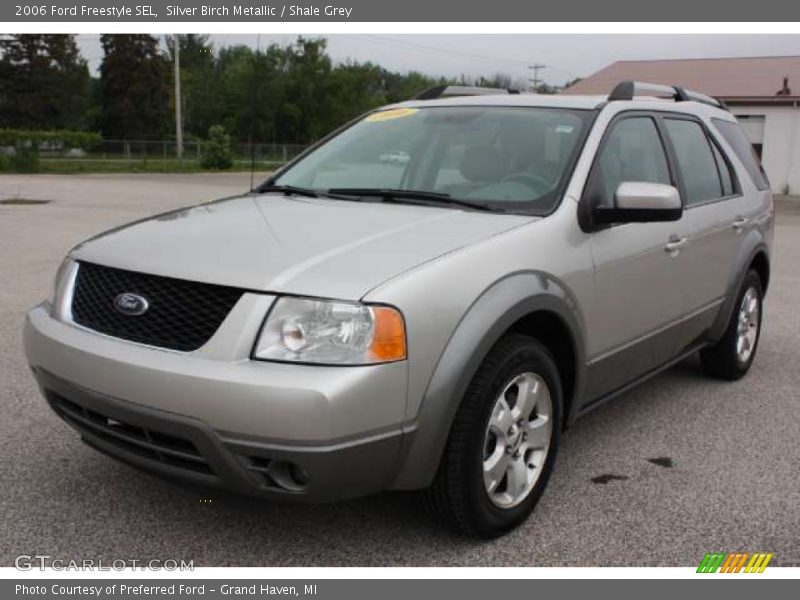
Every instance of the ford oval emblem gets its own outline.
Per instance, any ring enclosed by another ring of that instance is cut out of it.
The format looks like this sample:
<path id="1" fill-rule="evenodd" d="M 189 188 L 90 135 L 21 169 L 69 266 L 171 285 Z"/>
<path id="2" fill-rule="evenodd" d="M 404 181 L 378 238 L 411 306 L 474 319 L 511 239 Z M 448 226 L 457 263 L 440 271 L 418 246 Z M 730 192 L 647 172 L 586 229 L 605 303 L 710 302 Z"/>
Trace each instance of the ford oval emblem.
<path id="1" fill-rule="evenodd" d="M 123 293 L 116 296 L 114 302 L 115 308 L 120 312 L 126 315 L 137 316 L 144 314 L 149 309 L 149 303 L 145 297 L 132 293 Z"/>

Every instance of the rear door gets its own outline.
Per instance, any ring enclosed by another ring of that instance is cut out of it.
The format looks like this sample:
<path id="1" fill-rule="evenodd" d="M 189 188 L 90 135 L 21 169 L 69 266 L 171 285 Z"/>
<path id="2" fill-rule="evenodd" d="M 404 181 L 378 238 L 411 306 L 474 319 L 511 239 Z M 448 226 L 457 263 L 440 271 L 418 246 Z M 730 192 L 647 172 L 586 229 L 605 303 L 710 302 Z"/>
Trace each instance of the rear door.
<path id="1" fill-rule="evenodd" d="M 725 297 L 734 267 L 741 233 L 742 204 L 741 187 L 729 162 L 702 122 L 693 116 L 671 114 L 661 117 L 676 164 L 689 227 L 689 241 L 684 250 L 683 276 L 680 285 L 685 291 L 686 319 L 680 338 L 680 346 L 689 346 L 711 326 Z"/>
<path id="2" fill-rule="evenodd" d="M 682 282 L 683 245 L 689 236 L 688 224 L 685 215 L 680 221 L 618 224 L 593 233 L 591 241 L 595 268 L 595 301 L 587 307 L 594 352 L 590 359 L 588 386 L 592 397 L 601 396 L 618 388 L 639 376 L 661 365 L 674 356 L 678 349 L 675 335 L 685 311 L 684 287 Z M 660 183 L 677 185 L 673 167 L 670 163 L 656 115 L 637 111 L 621 114 L 611 123 L 600 146 L 587 183 L 588 195 L 581 201 L 595 204 L 612 203 L 616 189 L 623 181 Z"/>
<path id="3" fill-rule="evenodd" d="M 746 234 L 748 229 L 755 228 L 766 230 L 771 224 L 773 208 L 771 187 L 760 161 L 754 146 L 741 126 L 736 121 L 713 118 L 712 123 L 735 156 L 745 169 L 741 174 L 742 180 L 742 198 L 740 204 L 741 213 L 737 220 L 737 229 Z M 745 235 L 740 235 L 740 239 L 744 239 Z"/>

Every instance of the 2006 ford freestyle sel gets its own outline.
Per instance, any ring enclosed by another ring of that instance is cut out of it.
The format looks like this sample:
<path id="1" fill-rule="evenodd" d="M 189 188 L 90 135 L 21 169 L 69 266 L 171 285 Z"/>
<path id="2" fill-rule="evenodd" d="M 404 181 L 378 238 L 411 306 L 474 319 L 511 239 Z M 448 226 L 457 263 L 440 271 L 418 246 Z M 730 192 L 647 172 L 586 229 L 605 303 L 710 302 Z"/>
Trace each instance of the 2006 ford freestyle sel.
<path id="1" fill-rule="evenodd" d="M 448 88 L 429 91 L 419 99 L 371 112 L 334 133 L 247 194 L 168 213 L 115 229 L 75 246 L 59 270 L 52 299 L 29 311 L 25 327 L 26 354 L 43 393 L 55 412 L 97 450 L 160 475 L 271 497 L 327 501 L 389 489 L 425 489 L 429 505 L 442 520 L 474 536 L 492 537 L 526 519 L 547 485 L 562 430 L 574 419 L 641 380 L 698 351 L 709 375 L 733 380 L 745 375 L 755 356 L 769 275 L 775 211 L 768 183 L 737 120 L 717 100 L 679 88 L 622 82 L 609 97 L 543 96 Z"/>

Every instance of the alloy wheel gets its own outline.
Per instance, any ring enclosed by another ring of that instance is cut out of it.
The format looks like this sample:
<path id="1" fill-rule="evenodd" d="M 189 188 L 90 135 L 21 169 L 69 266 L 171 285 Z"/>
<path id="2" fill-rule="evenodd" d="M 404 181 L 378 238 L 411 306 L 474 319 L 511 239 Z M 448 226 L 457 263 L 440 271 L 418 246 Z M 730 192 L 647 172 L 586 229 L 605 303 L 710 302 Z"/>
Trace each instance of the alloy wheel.
<path id="1" fill-rule="evenodd" d="M 742 363 L 746 363 L 750 358 L 755 347 L 760 323 L 760 309 L 758 293 L 755 287 L 749 287 L 743 297 L 739 308 L 737 332 L 736 345 L 736 351 L 738 360 Z"/>
<path id="2" fill-rule="evenodd" d="M 532 372 L 525 372 L 514 377 L 504 388 L 496 400 L 486 428 L 482 462 L 484 488 L 490 500 L 495 506 L 506 509 L 516 506 L 527 498 L 539 478 L 546 460 L 552 434 L 553 412 L 550 390 L 542 377 Z"/>

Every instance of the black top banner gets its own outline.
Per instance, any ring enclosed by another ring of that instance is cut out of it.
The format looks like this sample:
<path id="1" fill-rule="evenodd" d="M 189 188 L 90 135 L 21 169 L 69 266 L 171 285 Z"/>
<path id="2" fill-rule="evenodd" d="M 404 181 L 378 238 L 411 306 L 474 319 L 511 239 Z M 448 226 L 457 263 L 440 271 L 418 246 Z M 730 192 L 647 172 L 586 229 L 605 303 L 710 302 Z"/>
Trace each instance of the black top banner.
<path id="1" fill-rule="evenodd" d="M 553 1 L 494 0 L 490 2 L 475 0 L 419 0 L 389 1 L 367 0 L 339 0 L 287 3 L 281 2 L 198 0 L 161 0 L 146 4 L 120 0 L 48 0 L 44 1 L 4 0 L 0 5 L 0 18 L 5 22 L 248 22 L 551 22 L 656 22 L 663 21 L 676 22 L 783 22 L 800 20 L 800 4 L 784 0 L 761 0 L 756 3 L 739 0 L 672 0 L 668 2 L 633 0 L 571 0 Z"/>

